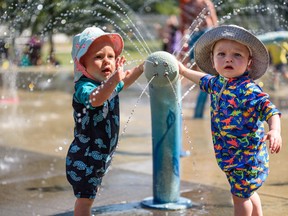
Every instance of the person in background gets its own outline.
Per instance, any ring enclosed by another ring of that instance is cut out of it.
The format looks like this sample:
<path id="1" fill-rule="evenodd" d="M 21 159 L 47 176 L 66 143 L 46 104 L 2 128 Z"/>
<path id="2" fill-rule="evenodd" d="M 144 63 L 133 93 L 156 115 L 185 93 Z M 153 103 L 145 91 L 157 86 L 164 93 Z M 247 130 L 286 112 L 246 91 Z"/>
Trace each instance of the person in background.
<path id="1" fill-rule="evenodd" d="M 179 4 L 180 6 L 180 21 L 181 31 L 183 35 L 187 34 L 189 35 L 188 44 L 183 46 L 187 48 L 183 52 L 188 52 L 190 51 L 189 55 L 189 59 L 184 59 L 183 63 L 187 65 L 189 63 L 194 61 L 194 43 L 198 40 L 200 36 L 210 29 L 214 27 L 218 26 L 218 19 L 214 5 L 212 1 L 208 0 L 180 0 Z M 198 95 L 194 114 L 194 118 L 203 118 L 204 109 L 207 99 L 207 93 L 200 91 Z M 198 70 L 197 65 L 194 65 L 193 69 Z M 193 27 L 195 28 L 190 28 L 190 26 Z"/>
<path id="2" fill-rule="evenodd" d="M 280 85 L 280 77 L 283 77 L 287 82 L 288 78 L 287 61 L 288 48 L 288 44 L 285 40 L 284 42 L 276 43 L 277 42 L 270 44 L 266 45 L 267 48 L 270 55 L 270 58 L 273 69 L 273 76 L 274 74 L 273 81 L 273 85 L 271 89 L 274 90 L 278 90 Z"/>
<path id="3" fill-rule="evenodd" d="M 162 42 L 162 50 L 170 53 L 176 55 L 180 51 L 181 47 L 181 43 L 182 35 L 179 26 L 179 22 L 177 16 L 173 15 L 167 19 L 165 24 L 163 28 L 160 24 L 156 24 L 155 27 L 156 31 L 158 31 L 159 38 L 161 38 Z"/>
<path id="4" fill-rule="evenodd" d="M 43 64 L 42 63 L 41 55 L 42 43 L 41 39 L 37 36 L 32 36 L 28 42 L 27 44 L 29 48 L 28 54 L 29 56 L 29 60 L 31 64 L 31 65 L 35 66 Z"/>
<path id="5" fill-rule="evenodd" d="M 21 55 L 20 65 L 21 67 L 32 66 L 32 64 L 30 60 L 30 55 L 29 51 L 30 49 L 28 44 L 26 44 L 23 50 L 22 57 Z"/>
<path id="6" fill-rule="evenodd" d="M 120 57 L 124 44 L 122 37 L 116 33 L 107 33 L 96 27 L 88 27 L 82 32 L 74 36 L 73 42 L 72 55 L 74 62 L 74 80 L 75 84 L 72 104 L 74 111 L 74 119 L 75 123 L 74 132 L 74 139 L 69 148 L 66 158 L 66 175 L 69 182 L 72 186 L 76 199 L 74 210 L 74 216 L 91 216 L 91 208 L 104 176 L 108 170 L 118 141 L 120 123 L 119 104 L 119 98 L 118 93 L 132 84 L 143 72 L 143 63 L 135 67 L 130 70 L 124 71 L 123 66 L 126 61 L 124 57 Z"/>
<path id="7" fill-rule="evenodd" d="M 9 44 L 10 43 L 6 42 L 4 38 L 0 38 L 0 61 L 2 61 L 2 59 L 8 59 L 9 48 Z"/>
<path id="8" fill-rule="evenodd" d="M 0 67 L 5 70 L 9 68 L 9 57 L 10 43 L 5 40 L 7 39 L 3 38 L 0 38 Z"/>
<path id="9" fill-rule="evenodd" d="M 181 75 L 199 85 L 202 90 L 210 94 L 210 103 L 211 129 L 215 155 L 218 165 L 225 174 L 230 185 L 234 206 L 234 216 L 263 216 L 261 201 L 257 191 L 267 179 L 269 171 L 269 155 L 265 140 L 270 142 L 269 148 L 272 154 L 279 152 L 282 146 L 280 114 L 279 110 L 276 107 L 269 99 L 269 95 L 263 91 L 254 81 L 264 75 L 269 65 L 269 56 L 266 48 L 262 42 L 256 37 L 245 29 L 235 25 L 230 25 L 226 26 L 220 26 L 208 31 L 202 35 L 196 43 L 195 48 L 195 61 L 198 66 L 203 72 L 192 70 L 186 67 L 179 61 L 179 71 Z M 264 121 L 268 122 L 268 129 L 265 133 L 264 125 Z"/>

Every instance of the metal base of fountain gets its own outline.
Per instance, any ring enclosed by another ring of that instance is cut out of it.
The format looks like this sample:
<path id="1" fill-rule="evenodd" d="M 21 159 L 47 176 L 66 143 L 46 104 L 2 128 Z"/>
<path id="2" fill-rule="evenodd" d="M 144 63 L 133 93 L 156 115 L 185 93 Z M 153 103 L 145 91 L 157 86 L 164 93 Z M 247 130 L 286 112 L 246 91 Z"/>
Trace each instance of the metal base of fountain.
<path id="1" fill-rule="evenodd" d="M 180 210 L 190 208 L 193 206 L 196 206 L 197 204 L 192 202 L 191 200 L 183 197 L 180 197 L 178 201 L 177 202 L 165 203 L 155 203 L 153 197 L 148 197 L 141 202 L 142 206 L 149 208 L 152 208 L 160 210 Z"/>

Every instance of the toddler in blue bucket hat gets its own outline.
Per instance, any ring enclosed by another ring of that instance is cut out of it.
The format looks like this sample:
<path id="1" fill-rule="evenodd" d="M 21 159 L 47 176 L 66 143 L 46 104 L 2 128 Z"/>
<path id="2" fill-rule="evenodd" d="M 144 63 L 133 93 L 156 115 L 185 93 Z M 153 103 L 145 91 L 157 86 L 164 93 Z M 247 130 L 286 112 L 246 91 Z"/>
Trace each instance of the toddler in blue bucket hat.
<path id="1" fill-rule="evenodd" d="M 74 79 L 75 85 L 72 104 L 74 111 L 74 119 L 75 123 L 74 132 L 74 139 L 69 148 L 66 159 L 66 175 L 69 182 L 72 185 L 76 198 L 74 213 L 75 216 L 79 215 L 83 216 L 91 214 L 91 208 L 98 189 L 107 170 L 111 162 L 112 157 L 117 145 L 118 139 L 120 122 L 119 109 L 119 98 L 118 93 L 133 83 L 143 72 L 143 63 L 135 67 L 130 70 L 124 71 L 123 66 L 126 60 L 123 56 L 120 57 L 124 44 L 122 37 L 116 33 L 107 33 L 96 27 L 90 27 L 85 29 L 82 33 L 75 35 L 73 41 L 72 56 L 74 63 Z"/>

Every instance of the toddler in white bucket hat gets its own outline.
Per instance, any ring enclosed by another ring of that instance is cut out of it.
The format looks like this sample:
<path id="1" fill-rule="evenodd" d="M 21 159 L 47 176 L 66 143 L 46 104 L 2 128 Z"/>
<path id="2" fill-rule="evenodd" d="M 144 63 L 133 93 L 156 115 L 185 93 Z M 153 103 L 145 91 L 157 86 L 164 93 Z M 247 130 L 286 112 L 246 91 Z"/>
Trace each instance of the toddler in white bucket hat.
<path id="1" fill-rule="evenodd" d="M 72 55 L 74 62 L 74 80 L 75 84 L 72 105 L 74 110 L 73 114 L 74 120 L 74 139 L 69 148 L 66 158 L 66 173 L 67 179 L 73 188 L 76 199 L 74 210 L 74 215 L 82 216 L 91 215 L 91 207 L 95 198 L 103 177 L 107 172 L 109 167 L 118 142 L 120 122 L 119 99 L 118 92 L 132 84 L 143 72 L 143 63 L 135 67 L 130 70 L 124 71 L 123 66 L 126 61 L 124 57 L 120 57 L 124 45 L 122 37 L 118 34 L 114 33 L 107 33 L 96 27 L 90 27 L 85 29 L 82 33 L 75 35 L 73 42 Z"/>
<path id="2" fill-rule="evenodd" d="M 107 33 L 102 30 L 102 29 L 95 27 L 88 27 L 82 32 L 74 36 L 73 41 L 73 45 L 71 54 L 74 62 L 74 81 L 76 82 L 83 74 L 89 77 L 90 76 L 87 72 L 85 67 L 82 65 L 80 61 L 81 57 L 85 55 L 92 43 L 97 42 L 97 40 L 102 39 L 106 41 L 110 41 L 111 45 L 115 52 L 115 57 L 117 58 L 122 52 L 124 45 L 123 39 L 122 38 L 120 34 L 114 33 Z"/>
<path id="3" fill-rule="evenodd" d="M 252 34 L 245 29 L 235 25 L 227 25 L 217 27 L 204 33 L 195 44 L 195 62 L 205 73 L 189 69 L 179 62 L 179 74 L 198 84 L 202 90 L 210 95 L 211 129 L 215 155 L 218 165 L 226 175 L 231 188 L 234 205 L 234 215 L 253 215 L 257 212 L 257 215 L 262 215 L 262 210 L 260 198 L 256 191 L 263 184 L 267 177 L 269 172 L 269 157 L 265 140 L 270 142 L 269 148 L 272 153 L 278 153 L 282 146 L 280 116 L 280 112 L 270 100 L 268 94 L 264 92 L 254 81 L 262 76 L 266 71 L 268 67 L 269 59 L 267 51 L 264 45 Z M 264 121 L 268 122 L 269 128 L 265 135 L 264 125 Z"/>

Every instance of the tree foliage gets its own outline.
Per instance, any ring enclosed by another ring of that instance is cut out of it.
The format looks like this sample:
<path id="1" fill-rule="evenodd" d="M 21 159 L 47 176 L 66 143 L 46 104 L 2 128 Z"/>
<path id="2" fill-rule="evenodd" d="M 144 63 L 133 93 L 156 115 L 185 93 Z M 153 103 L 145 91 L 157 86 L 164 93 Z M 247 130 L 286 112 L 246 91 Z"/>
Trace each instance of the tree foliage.
<path id="1" fill-rule="evenodd" d="M 52 35 L 56 33 L 63 33 L 70 35 L 80 31 L 87 26 L 95 25 L 113 29 L 115 30 L 124 29 L 124 31 L 130 32 L 127 23 L 130 19 L 134 21 L 136 26 L 140 25 L 137 20 L 139 15 L 148 14 L 159 14 L 170 15 L 179 13 L 178 0 L 87 0 L 83 1 L 75 0 L 0 0 L 0 24 L 7 26 L 13 37 L 18 37 L 26 28 L 30 29 L 33 35 L 47 36 L 51 39 Z M 288 5 L 287 0 L 237 0 L 217 1 L 213 0 L 220 22 L 228 23 L 232 22 L 245 25 L 250 25 L 267 30 L 274 30 L 277 28 L 287 29 L 288 12 Z"/>
<path id="2" fill-rule="evenodd" d="M 141 0 L 137 1 L 133 0 L 84 0 L 86 1 L 73 0 L 0 0 L 0 5 L 1 23 L 7 25 L 12 29 L 20 33 L 26 28 L 30 28 L 33 34 L 42 34 L 62 32 L 69 34 L 74 34 L 87 25 L 101 25 L 117 23 L 120 19 L 125 19 L 125 14 L 133 17 L 133 13 L 146 14 L 151 13 L 169 15 L 179 13 L 178 0 Z M 257 16 L 260 10 L 263 16 L 270 15 L 279 15 L 279 22 L 283 21 L 287 26 L 288 14 L 288 5 L 285 0 L 228 0 L 226 1 L 213 1 L 215 5 L 219 17 L 226 16 L 235 12 L 241 10 L 240 16 Z"/>

